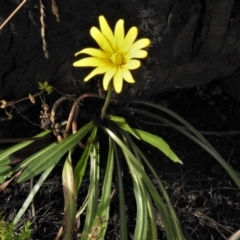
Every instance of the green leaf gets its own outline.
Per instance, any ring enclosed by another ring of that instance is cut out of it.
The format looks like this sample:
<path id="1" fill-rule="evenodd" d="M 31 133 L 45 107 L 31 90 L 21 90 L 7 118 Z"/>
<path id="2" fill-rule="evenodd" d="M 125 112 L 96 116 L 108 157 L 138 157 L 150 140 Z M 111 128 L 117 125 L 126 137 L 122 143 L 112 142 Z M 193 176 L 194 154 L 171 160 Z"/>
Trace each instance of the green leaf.
<path id="1" fill-rule="evenodd" d="M 0 169 L 0 184 L 6 181 L 7 178 L 11 177 L 12 173 L 13 173 L 12 168 L 13 167 L 7 166 L 1 166 Z"/>
<path id="2" fill-rule="evenodd" d="M 173 127 L 174 128 L 196 143 L 200 146 L 216 159 L 218 162 L 227 172 L 238 187 L 239 189 L 240 187 L 240 179 L 237 175 L 235 171 L 221 156 L 211 145 L 202 135 L 200 139 L 198 136 L 201 135 L 195 128 L 194 131 L 194 136 L 183 128 L 183 127 L 177 125 L 155 114 L 154 114 L 144 111 L 137 109 L 132 109 L 131 107 L 131 110 L 144 115 L 148 115 L 150 117 L 158 120 L 165 123 L 169 126 Z"/>
<path id="3" fill-rule="evenodd" d="M 155 216 L 156 212 L 155 208 L 153 207 L 152 200 L 150 194 L 147 194 L 147 202 L 148 214 L 149 222 L 148 231 L 147 235 L 149 239 L 158 239 L 157 235 L 156 218 Z"/>
<path id="4" fill-rule="evenodd" d="M 71 157 L 73 149 L 70 149 L 68 155 L 68 156 L 65 162 L 62 173 L 62 180 L 64 196 L 64 233 L 63 240 L 67 240 L 72 239 L 73 234 L 75 226 L 76 216 L 76 196 L 74 178 L 72 165 L 72 161 Z"/>
<path id="5" fill-rule="evenodd" d="M 35 159 L 42 159 L 49 154 L 49 152 L 59 143 L 55 142 L 51 144 L 39 151 L 27 158 L 23 161 L 18 164 L 18 165 L 13 168 L 14 173 L 15 172 L 25 167 L 30 164 L 30 163 L 35 161 Z M 42 161 L 41 163 L 43 163 Z"/>
<path id="6" fill-rule="evenodd" d="M 135 129 L 133 130 L 137 133 L 141 140 L 142 140 L 157 148 L 162 152 L 169 158 L 174 162 L 177 162 L 183 164 L 181 160 L 178 157 L 171 149 L 169 145 L 160 137 L 156 135 L 150 133 L 139 129 Z"/>
<path id="7" fill-rule="evenodd" d="M 51 172 L 53 170 L 54 166 L 51 166 L 51 167 L 44 171 L 39 179 L 29 194 L 27 198 L 19 211 L 14 219 L 13 224 L 14 225 L 16 225 L 29 206 L 33 200 L 34 197 L 42 185 L 45 180 Z"/>
<path id="8" fill-rule="evenodd" d="M 122 171 L 120 163 L 119 154 L 118 149 L 114 141 L 113 143 L 114 151 L 115 155 L 117 171 L 117 177 L 119 196 L 119 207 L 120 225 L 120 233 L 121 239 L 127 239 L 127 227 L 126 218 L 125 207 L 124 190 L 122 176 Z M 110 136 L 110 135 L 108 136 L 114 140 L 115 139 L 111 137 L 114 135 Z M 107 131 L 107 129 L 103 129 L 106 131 Z"/>
<path id="9" fill-rule="evenodd" d="M 141 173 L 136 169 L 133 161 L 131 161 L 132 154 L 129 154 L 131 151 L 127 140 L 123 136 L 125 145 L 129 150 L 130 151 L 123 151 L 123 155 L 124 155 L 128 165 L 133 181 L 133 188 L 136 201 L 137 209 L 135 230 L 134 231 L 134 235 L 133 239 L 135 240 L 142 239 L 146 239 L 147 235 L 148 226 L 147 205 L 147 201 L 146 196 L 148 191 L 143 181 Z M 135 160 L 137 160 L 140 165 L 141 163 L 136 157 Z"/>
<path id="10" fill-rule="evenodd" d="M 141 139 L 142 140 L 148 143 L 157 148 L 161 151 L 169 158 L 174 162 L 177 162 L 183 164 L 181 160 L 178 157 L 171 149 L 169 145 L 161 138 L 158 136 L 145 131 L 139 129 L 135 129 L 135 130 L 139 135 Z"/>
<path id="11" fill-rule="evenodd" d="M 204 137 L 188 122 L 176 113 L 168 108 L 148 101 L 140 101 L 136 100 L 138 101 L 133 101 L 130 103 L 136 103 L 146 105 L 154 108 L 164 112 L 176 119 L 183 124 L 188 128 L 190 132 L 191 132 L 200 140 L 207 145 L 212 148 L 212 147 Z M 152 117 L 150 112 L 146 111 L 144 111 L 146 116 Z M 171 121 L 169 121 L 166 119 L 164 119 L 166 124 Z M 160 116 L 159 119 L 161 118 Z"/>
<path id="12" fill-rule="evenodd" d="M 108 115 L 107 118 L 112 121 L 116 123 L 119 127 L 129 132 L 138 139 L 140 139 L 140 137 L 135 129 L 131 128 L 126 121 L 125 118 L 113 115 Z"/>
<path id="13" fill-rule="evenodd" d="M 91 121 L 76 132 L 76 133 L 72 135 L 68 138 L 59 143 L 50 145 L 50 146 L 45 148 L 32 156 L 31 156 L 23 161 L 20 165 L 30 161 L 30 163 L 25 169 L 19 178 L 18 182 L 22 182 L 27 180 L 37 175 L 48 168 L 57 163 L 65 153 L 73 147 L 91 130 L 93 126 L 93 122 Z"/>
<path id="14" fill-rule="evenodd" d="M 144 141 L 157 148 L 161 151 L 168 157 L 172 160 L 172 161 L 177 162 L 182 164 L 182 162 L 177 156 L 171 149 L 167 143 L 161 138 L 156 135 L 150 133 L 139 129 L 135 129 L 130 127 L 126 121 L 125 118 L 120 117 L 111 115 L 108 115 L 109 120 L 113 121 L 114 122 L 121 128 L 126 131 L 130 133 L 135 137 Z"/>
<path id="15" fill-rule="evenodd" d="M 109 149 L 107 163 L 106 171 L 105 171 L 103 184 L 102 189 L 102 193 L 100 202 L 98 206 L 97 213 L 93 223 L 93 227 L 99 227 L 99 231 L 98 236 L 99 239 L 104 239 L 105 234 L 106 232 L 109 219 L 109 213 L 111 196 L 112 176 L 113 176 L 114 156 L 113 146 L 113 142 L 111 138 L 109 138 Z"/>
<path id="16" fill-rule="evenodd" d="M 0 166 L 5 165 L 6 158 L 8 158 L 8 156 L 17 151 L 21 149 L 35 141 L 36 140 L 28 140 L 30 141 L 25 141 L 17 144 L 5 150 L 0 152 Z M 40 133 L 33 137 L 42 137 L 51 132 L 50 130 L 45 130 L 45 131 Z"/>
<path id="17" fill-rule="evenodd" d="M 153 199 L 159 212 L 160 212 L 165 228 L 166 234 L 168 239 L 171 240 L 173 239 L 180 240 L 184 239 L 182 235 L 181 234 L 181 229 L 179 229 L 175 226 L 179 225 L 178 220 L 177 218 L 174 218 L 174 216 L 169 214 L 168 210 L 165 205 L 155 186 L 153 184 L 144 170 L 138 159 L 137 159 L 125 144 L 109 129 L 101 125 L 99 126 L 117 143 L 124 153 L 128 155 L 129 159 L 130 158 L 133 165 L 134 169 L 139 172 L 143 179 L 144 183 L 148 189 L 148 191 Z M 126 239 L 128 238 L 124 238 L 122 239 Z"/>
<path id="18" fill-rule="evenodd" d="M 5 166 L 10 165 L 11 161 L 9 157 L 4 158 L 6 159 L 2 159 L 2 162 L 1 160 L 0 166 Z M 0 154 L 1 154 L 1 153 L 0 152 Z"/>
<path id="19" fill-rule="evenodd" d="M 97 133 L 97 128 L 95 125 L 90 136 L 89 140 L 85 149 L 83 153 L 74 170 L 74 174 L 75 182 L 76 191 L 77 193 L 81 185 L 82 179 L 85 173 L 85 171 L 87 164 L 91 149 Z"/>
<path id="20" fill-rule="evenodd" d="M 99 164 L 99 143 L 94 141 L 93 145 L 92 150 L 90 154 L 90 175 L 89 196 L 87 209 L 85 222 L 81 240 L 87 240 L 90 233 L 93 237 L 97 237 L 96 229 L 92 227 L 93 222 L 96 215 L 97 206 L 98 202 L 99 182 L 99 173 L 100 169 Z"/>
<path id="21" fill-rule="evenodd" d="M 136 150 L 139 156 L 144 162 L 148 167 L 156 180 L 158 185 L 158 187 L 162 193 L 164 198 L 166 202 L 166 204 L 163 201 L 156 190 L 156 186 L 155 188 L 150 181 L 147 176 L 143 177 L 147 183 L 146 186 L 148 186 L 149 192 L 153 199 L 155 199 L 155 202 L 158 210 L 164 223 L 166 233 L 168 231 L 167 235 L 172 234 L 178 237 L 169 237 L 169 239 L 184 239 L 180 225 L 175 211 L 170 198 L 158 175 L 150 163 L 145 156 L 136 145 L 130 138 L 127 139 L 135 153 Z M 169 217 L 169 215 L 165 205 L 169 206 L 168 207 L 170 215 Z"/>
<path id="22" fill-rule="evenodd" d="M 49 85 L 47 81 L 46 81 L 42 83 L 40 81 L 39 84 L 39 88 L 40 90 L 44 90 L 49 94 L 53 91 L 53 87 Z"/>

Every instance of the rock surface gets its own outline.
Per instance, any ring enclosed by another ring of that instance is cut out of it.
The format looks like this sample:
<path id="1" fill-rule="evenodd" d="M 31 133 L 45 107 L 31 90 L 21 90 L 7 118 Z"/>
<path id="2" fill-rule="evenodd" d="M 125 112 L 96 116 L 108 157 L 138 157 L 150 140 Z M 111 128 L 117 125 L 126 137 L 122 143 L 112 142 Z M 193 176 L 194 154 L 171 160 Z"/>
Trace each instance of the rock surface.
<path id="1" fill-rule="evenodd" d="M 134 98 L 145 98 L 157 93 L 175 88 L 190 87 L 205 84 L 214 79 L 225 78 L 235 72 L 240 67 L 240 2 L 232 0 L 186 0 L 182 1 L 178 0 L 138 0 L 124 1 L 109 0 L 104 2 L 97 0 L 80 1 L 74 0 L 65 1 L 61 0 L 56 1 L 60 16 L 60 23 L 52 13 L 51 1 L 42 1 L 45 7 L 46 40 L 49 56 L 48 60 L 44 55 L 42 44 L 40 14 L 40 6 L 39 1 L 33 0 L 26 3 L 0 32 L 0 99 L 15 100 L 25 96 L 38 90 L 38 82 L 47 81 L 61 91 L 65 93 L 73 93 L 94 92 L 98 91 L 97 80 L 84 84 L 83 79 L 89 72 L 89 68 L 73 68 L 72 64 L 75 60 L 74 53 L 87 46 L 98 47 L 90 36 L 89 31 L 92 26 L 98 26 L 98 16 L 103 14 L 112 27 L 119 18 L 124 18 L 126 30 L 135 25 L 139 28 L 139 37 L 149 37 L 152 43 L 149 49 L 149 57 L 143 61 L 142 67 L 133 73 L 137 83 L 130 86 L 125 86 L 124 94 L 115 97 L 120 104 Z M 8 0 L 1 4 L 0 13 L 0 24 L 4 21 L 21 2 L 16 0 Z M 101 80 L 101 77 L 95 78 Z"/>

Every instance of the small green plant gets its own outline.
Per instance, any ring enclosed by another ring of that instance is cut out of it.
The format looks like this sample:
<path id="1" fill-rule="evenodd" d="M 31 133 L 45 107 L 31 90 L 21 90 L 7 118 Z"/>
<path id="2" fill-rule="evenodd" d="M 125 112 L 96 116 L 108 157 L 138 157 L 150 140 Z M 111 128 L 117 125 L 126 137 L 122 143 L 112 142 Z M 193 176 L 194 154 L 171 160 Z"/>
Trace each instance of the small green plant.
<path id="1" fill-rule="evenodd" d="M 30 235 L 31 231 L 30 227 L 31 225 L 31 224 L 28 220 L 24 225 L 22 229 L 21 229 L 19 233 L 16 233 L 15 229 L 14 231 L 14 227 L 13 223 L 9 223 L 9 222 L 3 220 L 2 215 L 0 215 L 0 240 L 30 240 L 32 239 Z"/>

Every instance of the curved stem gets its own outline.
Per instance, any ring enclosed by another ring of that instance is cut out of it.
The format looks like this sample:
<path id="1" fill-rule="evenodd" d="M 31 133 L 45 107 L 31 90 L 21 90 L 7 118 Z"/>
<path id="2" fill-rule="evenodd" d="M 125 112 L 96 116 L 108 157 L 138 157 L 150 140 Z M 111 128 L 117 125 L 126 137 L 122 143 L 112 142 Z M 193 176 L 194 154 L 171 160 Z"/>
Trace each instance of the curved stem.
<path id="1" fill-rule="evenodd" d="M 101 120 L 103 120 L 105 116 L 107 108 L 111 100 L 112 90 L 112 83 L 110 83 L 108 89 L 106 98 L 101 112 Z"/>

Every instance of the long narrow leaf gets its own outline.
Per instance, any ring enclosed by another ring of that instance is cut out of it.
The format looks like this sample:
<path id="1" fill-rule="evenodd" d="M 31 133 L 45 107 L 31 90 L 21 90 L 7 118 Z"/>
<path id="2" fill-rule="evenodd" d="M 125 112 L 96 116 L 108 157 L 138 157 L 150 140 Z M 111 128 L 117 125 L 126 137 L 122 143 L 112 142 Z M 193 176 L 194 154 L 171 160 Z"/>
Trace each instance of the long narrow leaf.
<path id="1" fill-rule="evenodd" d="M 14 172 L 18 171 L 23 168 L 30 164 L 33 160 L 34 162 L 36 158 L 45 157 L 45 152 L 47 152 L 47 153 L 51 151 L 51 150 L 55 148 L 55 147 L 58 143 L 57 142 L 53 142 L 53 143 L 44 148 L 27 158 L 23 161 L 19 163 L 18 164 L 17 166 L 13 168 L 13 169 Z"/>
<path id="2" fill-rule="evenodd" d="M 149 220 L 148 233 L 147 235 L 149 239 L 158 239 L 157 234 L 156 220 L 154 206 L 153 208 L 152 200 L 149 194 L 147 194 L 147 202 L 148 216 Z"/>
<path id="3" fill-rule="evenodd" d="M 149 192 L 148 187 L 142 179 L 142 180 L 144 184 L 146 198 L 146 202 L 148 215 L 147 221 L 145 221 L 145 226 L 147 229 L 147 233 L 148 239 L 157 239 L 157 235 L 156 220 L 154 216 L 154 211 L 153 209 L 151 197 L 148 192 Z M 121 133 L 125 135 L 128 146 L 130 146 L 131 150 L 134 154 L 134 155 L 141 165 L 141 158 L 137 150 L 136 148 L 135 150 L 135 144 L 133 144 L 133 142 L 130 136 L 124 132 L 123 133 Z"/>
<path id="4" fill-rule="evenodd" d="M 4 180 L 5 182 L 7 178 L 11 177 L 12 173 L 13 173 L 12 168 L 13 167 L 7 166 L 1 166 L 0 169 L 0 184 L 4 182 Z"/>
<path id="5" fill-rule="evenodd" d="M 108 119 L 114 122 L 120 127 L 125 130 L 129 132 L 138 139 L 140 139 L 140 137 L 137 131 L 134 130 L 136 129 L 131 128 L 127 122 L 126 122 L 125 118 L 113 115 L 108 115 L 108 117 L 107 115 Z"/>
<path id="6" fill-rule="evenodd" d="M 91 121 L 80 129 L 74 134 L 72 135 L 68 138 L 59 143 L 54 145 L 50 148 L 46 148 L 46 150 L 39 151 L 38 153 L 31 156 L 23 162 L 30 161 L 31 159 L 31 163 L 26 167 L 24 171 L 21 175 L 18 182 L 22 182 L 27 180 L 37 175 L 46 169 L 53 165 L 57 163 L 65 153 L 73 147 L 91 130 L 93 126 L 93 122 Z"/>
<path id="7" fill-rule="evenodd" d="M 64 196 L 64 233 L 63 240 L 67 240 L 72 239 L 73 233 L 74 233 L 76 214 L 76 196 L 74 178 L 72 165 L 72 161 L 71 157 L 73 149 L 70 149 L 69 152 L 68 156 L 65 162 L 62 173 L 62 180 Z"/>
<path id="8" fill-rule="evenodd" d="M 221 156 L 210 144 L 211 143 L 206 144 L 201 141 L 193 135 L 186 131 L 184 128 L 177 125 L 155 114 L 154 114 L 137 109 L 134 109 L 134 111 L 145 115 L 148 114 L 148 116 L 154 118 L 163 122 L 179 131 L 196 143 L 205 150 L 216 159 L 221 166 L 226 170 L 237 186 L 240 188 L 240 180 L 238 176 L 237 176 L 235 172 L 232 168 Z"/>
<path id="9" fill-rule="evenodd" d="M 157 148 L 164 153 L 167 157 L 171 159 L 172 161 L 177 162 L 182 164 L 182 162 L 178 157 L 171 149 L 169 145 L 161 138 L 156 135 L 150 133 L 145 131 L 143 131 L 139 129 L 135 129 L 135 130 L 139 135 L 141 139 L 142 140 L 148 143 Z"/>
<path id="10" fill-rule="evenodd" d="M 107 165 L 105 173 L 105 175 L 102 188 L 102 194 L 99 205 L 98 206 L 97 213 L 93 223 L 94 228 L 95 227 L 99 227 L 98 238 L 103 240 L 106 232 L 109 219 L 109 214 L 111 195 L 111 191 L 112 181 L 114 162 L 114 155 L 113 142 L 111 138 L 109 140 L 109 150 L 108 154 Z"/>
<path id="11" fill-rule="evenodd" d="M 76 214 L 76 218 L 78 218 L 85 210 L 87 208 L 89 196 L 89 193 L 88 193 L 83 203 L 77 211 Z"/>
<path id="12" fill-rule="evenodd" d="M 182 164 L 182 162 L 178 157 L 171 149 L 169 145 L 160 137 L 156 135 L 150 133 L 139 129 L 131 128 L 128 124 L 128 127 L 125 127 L 125 124 L 122 123 L 122 124 L 118 126 L 120 127 L 124 130 L 127 131 L 133 135 L 132 133 L 134 132 L 135 133 L 134 136 L 137 134 L 138 137 L 142 140 L 157 148 L 162 152 L 169 158 L 174 162 L 177 162 Z"/>
<path id="13" fill-rule="evenodd" d="M 134 167 L 141 173 L 141 175 L 144 179 L 145 183 L 147 186 L 157 206 L 162 218 L 164 226 L 165 226 L 166 235 L 168 236 L 168 239 L 175 239 L 177 240 L 176 235 L 177 229 L 173 229 L 171 228 L 172 224 L 171 223 L 173 220 L 169 214 L 164 203 L 158 193 L 156 189 L 153 185 L 149 178 L 143 170 L 141 164 L 140 166 L 139 162 L 131 152 L 125 145 L 112 131 L 105 127 L 101 125 L 100 126 L 101 128 L 119 145 L 122 150 L 122 151 L 127 152 L 128 155 L 133 162 L 134 163 Z M 178 238 L 181 239 L 185 239 L 183 238 Z"/>
<path id="14" fill-rule="evenodd" d="M 22 216 L 25 212 L 27 208 L 28 208 L 34 197 L 42 185 L 45 180 L 51 172 L 53 170 L 54 166 L 54 165 L 44 171 L 39 179 L 28 196 L 21 208 L 17 214 L 13 221 L 13 225 L 16 225 Z"/>
<path id="15" fill-rule="evenodd" d="M 90 152 L 92 150 L 92 146 L 96 136 L 97 132 L 97 128 L 95 125 L 90 136 L 89 140 L 85 149 L 83 153 L 74 170 L 74 174 L 76 190 L 77 193 L 79 189 L 82 181 L 82 179 L 84 175 L 87 164 L 87 162 L 89 158 Z"/>
<path id="16" fill-rule="evenodd" d="M 123 188 L 122 175 L 122 171 L 121 171 L 119 155 L 118 149 L 114 141 L 113 143 L 114 151 L 115 155 L 117 171 L 118 186 L 119 196 L 119 206 L 120 224 L 120 233 L 121 239 L 127 239 L 127 227 L 126 220 L 125 205 L 124 192 Z M 111 138 L 110 135 L 109 137 Z"/>
<path id="17" fill-rule="evenodd" d="M 182 239 L 183 237 L 182 231 L 180 225 L 175 211 L 171 202 L 170 198 L 159 177 L 158 176 L 158 175 L 150 163 L 142 152 L 131 140 L 132 139 L 127 139 L 130 141 L 131 145 L 132 148 L 136 151 L 137 151 L 141 158 L 145 163 L 148 167 L 155 178 L 162 193 L 169 209 L 170 215 L 171 213 L 172 222 L 169 222 L 170 226 L 172 225 L 176 225 L 175 226 L 170 228 L 175 229 L 176 229 L 176 233 L 177 239 Z"/>
<path id="18" fill-rule="evenodd" d="M 147 101 L 135 100 L 137 101 L 133 101 L 130 103 L 134 103 L 146 105 L 162 111 L 168 114 L 174 118 L 176 119 L 187 127 L 190 131 L 191 132 L 204 143 L 210 147 L 212 146 L 209 143 L 196 129 L 188 122 L 176 113 L 168 108 L 165 107 L 158 104 L 155 104 L 151 102 Z"/>
<path id="19" fill-rule="evenodd" d="M 136 224 L 134 232 L 134 236 L 133 239 L 135 240 L 142 239 L 146 239 L 147 235 L 148 227 L 147 203 L 146 194 L 147 196 L 147 190 L 145 187 L 144 183 L 143 183 L 141 174 L 135 167 L 133 163 L 130 159 L 131 157 L 128 153 L 127 151 L 123 151 L 123 153 L 127 162 L 133 181 L 134 191 L 137 207 Z M 124 140 L 125 145 L 129 150 L 129 146 L 127 141 L 125 137 L 127 134 L 126 132 L 122 132 L 123 142 Z"/>
<path id="20" fill-rule="evenodd" d="M 86 217 L 83 231 L 81 240 L 87 240 L 89 235 L 89 234 L 93 237 L 97 237 L 98 231 L 98 229 L 96 233 L 96 229 L 93 226 L 93 222 L 96 215 L 97 205 L 98 201 L 99 181 L 99 144 L 98 142 L 94 142 L 91 153 L 90 154 L 90 181 L 89 190 L 90 188 Z"/>
<path id="21" fill-rule="evenodd" d="M 9 155 L 21 149 L 34 142 L 36 140 L 28 140 L 30 141 L 25 141 L 17 144 L 3 151 L 0 151 L 0 166 L 3 166 L 2 161 L 6 160 L 6 157 L 7 159 Z M 42 137 L 51 132 L 50 130 L 46 130 L 34 136 L 35 137 Z M 5 166 L 5 161 L 4 164 Z"/>

